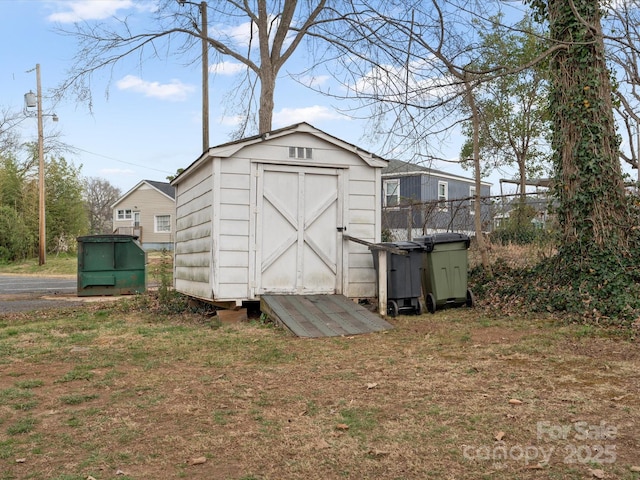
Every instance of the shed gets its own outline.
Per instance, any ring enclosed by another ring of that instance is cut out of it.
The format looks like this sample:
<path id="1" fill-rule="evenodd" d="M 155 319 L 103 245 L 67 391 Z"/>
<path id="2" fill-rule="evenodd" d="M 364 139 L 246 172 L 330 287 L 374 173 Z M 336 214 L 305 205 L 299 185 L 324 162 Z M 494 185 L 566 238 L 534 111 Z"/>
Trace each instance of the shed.
<path id="1" fill-rule="evenodd" d="M 315 294 L 341 294 L 350 298 L 376 297 L 376 276 L 371 253 L 366 245 L 348 241 L 347 235 L 372 243 L 380 242 L 381 222 L 381 169 L 387 165 L 387 161 L 305 123 L 300 123 L 264 134 L 216 146 L 206 151 L 171 182 L 176 190 L 176 225 L 174 255 L 174 286 L 179 292 L 223 306 L 241 305 L 245 301 L 259 300 L 261 295 L 270 294 L 310 295 Z"/>

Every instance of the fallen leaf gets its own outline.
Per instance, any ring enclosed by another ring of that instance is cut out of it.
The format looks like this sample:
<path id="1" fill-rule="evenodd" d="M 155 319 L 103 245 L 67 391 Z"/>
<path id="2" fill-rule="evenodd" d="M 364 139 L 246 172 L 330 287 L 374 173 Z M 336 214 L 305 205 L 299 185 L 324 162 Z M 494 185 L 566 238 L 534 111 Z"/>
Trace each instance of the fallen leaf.
<path id="1" fill-rule="evenodd" d="M 323 439 L 320 439 L 316 444 L 316 448 L 321 450 L 330 448 L 330 444 Z"/>
<path id="2" fill-rule="evenodd" d="M 19 458 L 14 461 L 17 463 L 24 463 L 26 462 L 26 458 Z"/>
<path id="3" fill-rule="evenodd" d="M 368 390 L 377 387 L 378 384 L 376 383 L 367 383 L 367 385 L 366 385 Z"/>
<path id="4" fill-rule="evenodd" d="M 372 456 L 379 457 L 384 456 L 389 454 L 391 452 L 375 449 L 370 449 L 367 453 Z"/>
<path id="5" fill-rule="evenodd" d="M 630 471 L 635 472 L 640 472 L 640 466 L 631 466 L 630 469 Z"/>
<path id="6" fill-rule="evenodd" d="M 191 459 L 190 464 L 193 465 L 198 465 L 206 463 L 207 460 L 206 457 L 202 456 L 203 457 L 199 457 Z"/>
<path id="7" fill-rule="evenodd" d="M 527 469 L 535 470 L 539 469 L 543 469 L 545 467 L 539 463 L 537 463 L 535 464 L 527 465 Z"/>
<path id="8" fill-rule="evenodd" d="M 605 478 L 605 474 L 603 470 L 599 469 L 590 470 L 590 473 L 596 478 L 600 479 L 604 479 Z"/>
<path id="9" fill-rule="evenodd" d="M 336 429 L 341 430 L 348 430 L 349 428 L 350 427 L 346 424 L 342 423 L 336 425 Z"/>
<path id="10" fill-rule="evenodd" d="M 501 431 L 500 431 L 496 433 L 494 437 L 496 441 L 502 441 L 505 435 L 505 432 Z"/>
<path id="11" fill-rule="evenodd" d="M 85 480 L 96 480 L 95 477 L 89 475 Z"/>
<path id="12" fill-rule="evenodd" d="M 517 399 L 510 399 L 508 403 L 512 405 L 521 405 L 523 402 L 521 400 Z"/>
<path id="13" fill-rule="evenodd" d="M 630 394 L 625 394 L 620 396 L 614 397 L 611 399 L 614 401 L 619 401 L 623 399 L 629 395 Z"/>
<path id="14" fill-rule="evenodd" d="M 117 476 L 121 476 L 128 475 L 125 472 L 119 469 L 115 472 L 116 477 Z"/>

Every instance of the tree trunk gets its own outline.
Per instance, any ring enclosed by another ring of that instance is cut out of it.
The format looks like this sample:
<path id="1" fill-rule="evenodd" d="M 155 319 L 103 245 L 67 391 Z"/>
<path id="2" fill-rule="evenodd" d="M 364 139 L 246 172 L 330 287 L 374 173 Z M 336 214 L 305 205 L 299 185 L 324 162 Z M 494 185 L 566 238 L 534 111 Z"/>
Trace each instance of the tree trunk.
<path id="1" fill-rule="evenodd" d="M 267 69 L 263 68 L 260 73 L 260 90 L 259 109 L 258 113 L 259 119 L 259 134 L 263 134 L 272 131 L 272 119 L 274 107 L 274 95 L 276 82 L 275 79 L 276 75 L 272 71 L 272 69 Z"/>
<path id="2" fill-rule="evenodd" d="M 479 139 L 480 133 L 480 116 L 473 92 L 473 88 L 468 78 L 465 78 L 465 88 L 467 100 L 472 116 L 473 140 L 473 159 L 475 179 L 474 225 L 476 234 L 476 242 L 480 255 L 483 268 L 489 276 L 492 272 L 488 252 L 482 230 L 481 203 L 481 174 L 480 157 L 479 153 L 480 149 L 480 143 Z"/>
<path id="3" fill-rule="evenodd" d="M 559 203 L 558 214 L 563 236 L 563 246 L 574 247 L 585 253 L 595 247 L 627 250 L 629 219 L 626 206 L 624 187 L 618 152 L 618 143 L 613 116 L 612 93 L 609 72 L 605 59 L 599 0 L 549 0 L 548 13 L 552 40 L 568 46 L 554 53 L 550 66 L 552 80 L 551 105 L 555 127 L 552 142 L 554 152 L 555 188 Z"/>

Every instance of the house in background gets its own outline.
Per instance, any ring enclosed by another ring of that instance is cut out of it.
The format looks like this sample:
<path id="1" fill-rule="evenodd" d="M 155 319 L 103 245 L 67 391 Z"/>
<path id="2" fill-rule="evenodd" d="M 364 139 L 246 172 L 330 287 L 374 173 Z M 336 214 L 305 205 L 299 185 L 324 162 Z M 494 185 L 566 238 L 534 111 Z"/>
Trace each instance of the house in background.
<path id="1" fill-rule="evenodd" d="M 456 232 L 475 235 L 475 202 L 476 188 L 474 179 L 451 174 L 403 161 L 391 160 L 382 171 L 383 204 L 382 225 L 384 236 L 391 240 L 408 240 L 420 235 L 443 232 Z M 491 183 L 482 181 L 480 196 L 483 231 L 490 231 L 492 226 Z"/>
<path id="2" fill-rule="evenodd" d="M 175 226 L 175 188 L 168 183 L 149 180 L 143 180 L 122 196 L 112 205 L 113 217 L 113 232 L 117 234 L 136 235 L 144 250 L 172 250 L 173 246 Z"/>
<path id="3" fill-rule="evenodd" d="M 554 198 L 551 191 L 552 185 L 552 180 L 548 178 L 534 179 L 526 180 L 525 203 L 531 210 L 534 216 L 530 222 L 537 228 L 546 228 L 555 221 L 555 216 L 551 212 L 554 202 Z M 512 212 L 521 203 L 520 192 L 520 179 L 500 179 L 500 202 L 497 203 L 494 216 L 494 228 L 497 229 L 503 226 L 510 217 Z M 511 194 L 505 194 L 503 190 L 503 184 L 511 184 L 517 187 L 515 193 Z M 533 186 L 536 190 L 531 190 Z"/>

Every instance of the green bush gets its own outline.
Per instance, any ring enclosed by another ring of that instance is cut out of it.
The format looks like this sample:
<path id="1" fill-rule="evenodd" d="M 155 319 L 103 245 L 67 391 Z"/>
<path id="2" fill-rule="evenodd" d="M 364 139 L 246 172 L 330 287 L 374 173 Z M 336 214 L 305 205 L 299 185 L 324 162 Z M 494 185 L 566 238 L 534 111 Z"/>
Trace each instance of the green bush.
<path id="1" fill-rule="evenodd" d="M 35 240 L 19 214 L 13 208 L 6 206 L 0 206 L 0 263 L 6 263 L 24 259 L 34 252 L 35 244 Z"/>
<path id="2" fill-rule="evenodd" d="M 495 242 L 505 245 L 511 243 L 513 244 L 524 245 L 535 243 L 550 237 L 550 232 L 542 227 L 543 226 L 535 221 L 536 217 L 536 210 L 531 206 L 524 204 L 518 204 L 511 212 L 510 217 L 504 220 L 502 224 L 491 234 L 491 239 Z"/>

